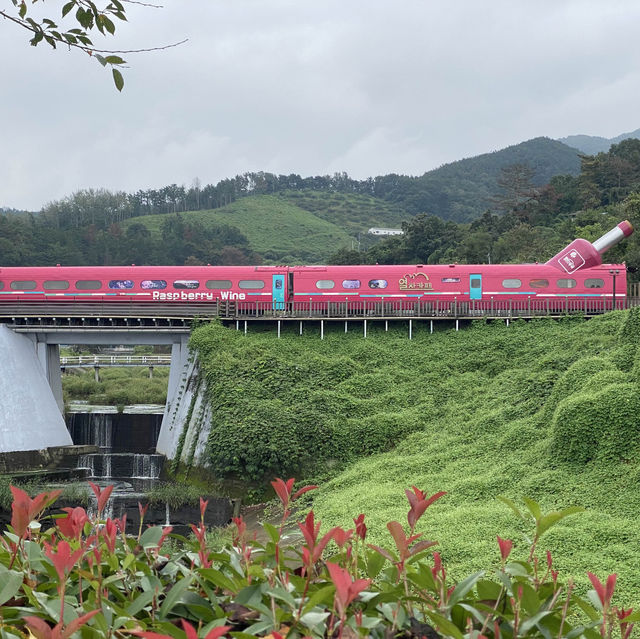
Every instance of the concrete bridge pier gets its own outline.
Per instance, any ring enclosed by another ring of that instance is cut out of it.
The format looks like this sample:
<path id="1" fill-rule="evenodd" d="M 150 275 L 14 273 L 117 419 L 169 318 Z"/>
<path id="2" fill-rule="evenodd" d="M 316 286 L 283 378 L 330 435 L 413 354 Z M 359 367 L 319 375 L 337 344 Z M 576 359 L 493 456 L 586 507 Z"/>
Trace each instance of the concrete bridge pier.
<path id="1" fill-rule="evenodd" d="M 188 335 L 183 335 L 179 341 L 172 342 L 171 361 L 167 391 L 167 398 L 161 428 L 156 447 L 156 452 L 172 458 L 176 451 L 179 419 L 177 419 L 179 409 L 184 405 L 183 396 L 194 365 L 190 360 L 188 344 Z"/>
<path id="2" fill-rule="evenodd" d="M 59 377 L 59 360 L 52 366 L 55 351 L 46 349 L 47 344 L 37 342 L 31 337 L 17 334 L 0 324 L 0 453 L 27 451 L 73 445 L 61 412 L 62 390 L 60 378 L 56 383 L 54 370 Z M 59 402 L 50 386 L 51 380 L 59 386 Z M 45 373 L 48 362 L 49 376 Z"/>
<path id="3" fill-rule="evenodd" d="M 59 345 L 49 343 L 42 341 L 38 341 L 38 334 L 33 334 L 29 336 L 35 343 L 37 357 L 58 407 L 61 414 L 64 415 L 64 406 L 60 360 Z"/>

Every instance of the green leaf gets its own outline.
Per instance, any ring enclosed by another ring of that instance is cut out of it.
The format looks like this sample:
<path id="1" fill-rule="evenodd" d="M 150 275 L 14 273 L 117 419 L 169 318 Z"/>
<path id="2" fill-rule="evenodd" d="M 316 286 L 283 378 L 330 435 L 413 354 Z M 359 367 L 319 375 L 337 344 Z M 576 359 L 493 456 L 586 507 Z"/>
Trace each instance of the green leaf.
<path id="1" fill-rule="evenodd" d="M 75 5 L 75 0 L 70 0 L 72 1 L 68 2 L 63 6 L 62 11 L 62 17 L 64 17 L 73 9 Z"/>
<path id="2" fill-rule="evenodd" d="M 527 497 L 523 497 L 523 500 L 528 510 L 535 520 L 539 520 L 542 514 L 539 504 L 535 501 Z"/>
<path id="3" fill-rule="evenodd" d="M 161 619 L 166 619 L 172 609 L 180 600 L 185 591 L 190 587 L 192 579 L 190 578 L 184 578 L 175 584 L 167 594 L 164 601 L 159 610 L 159 615 Z"/>
<path id="4" fill-rule="evenodd" d="M 116 87 L 118 91 L 122 91 L 122 90 L 124 86 L 124 80 L 122 75 L 118 69 L 114 68 L 112 71 L 114 82 Z"/>
<path id="5" fill-rule="evenodd" d="M 19 14 L 20 18 L 24 18 L 26 14 L 27 10 L 26 2 L 23 0 L 20 5 L 19 12 Z"/>
<path id="6" fill-rule="evenodd" d="M 86 11 L 81 7 L 79 7 L 76 12 L 75 16 L 77 21 L 84 29 L 90 29 L 93 23 L 93 17 L 90 11 Z"/>
<path id="7" fill-rule="evenodd" d="M 265 591 L 265 595 L 271 596 L 275 599 L 278 599 L 285 602 L 292 609 L 296 609 L 296 604 L 294 599 L 292 595 L 283 588 L 279 587 L 273 587 L 275 588 L 270 588 Z"/>
<path id="8" fill-rule="evenodd" d="M 219 587 L 232 593 L 236 593 L 239 589 L 232 580 L 217 570 L 209 568 L 200 570 L 200 575 L 210 582 Z"/>
<path id="9" fill-rule="evenodd" d="M 109 34 L 113 35 L 115 32 L 115 26 L 113 22 L 110 19 L 103 15 L 102 18 L 103 25 L 109 33 Z"/>
<path id="10" fill-rule="evenodd" d="M 110 64 L 121 65 L 125 63 L 125 60 L 118 56 L 112 55 L 110 55 L 105 58 L 106 63 Z"/>
<path id="11" fill-rule="evenodd" d="M 333 600 L 335 592 L 335 589 L 333 585 L 329 585 L 319 589 L 310 596 L 303 609 L 303 613 L 311 611 L 315 606 L 323 604 L 324 605 L 330 605 Z"/>
<path id="12" fill-rule="evenodd" d="M 311 611 L 300 616 L 300 622 L 309 628 L 312 629 L 324 622 L 324 620 L 331 614 L 328 612 L 315 612 Z"/>
<path id="13" fill-rule="evenodd" d="M 158 526 L 153 526 L 146 529 L 143 533 L 140 538 L 140 545 L 144 548 L 157 547 L 160 540 L 162 536 L 162 527 Z M 107 60 L 108 63 L 108 57 Z"/>
<path id="14" fill-rule="evenodd" d="M 596 622 L 600 620 L 602 616 L 601 612 L 597 610 L 593 607 L 586 601 L 580 597 L 576 596 L 572 596 L 572 602 L 577 604 L 584 613 L 588 616 L 590 620 Z"/>
<path id="15" fill-rule="evenodd" d="M 274 544 L 278 543 L 280 536 L 278 531 L 276 527 L 272 525 L 265 521 L 262 525 L 263 528 L 267 533 Z"/>
<path id="16" fill-rule="evenodd" d="M 515 562 L 510 562 L 504 567 L 504 572 L 512 576 L 516 576 L 527 577 L 531 574 L 533 570 L 531 566 L 527 563 L 522 561 L 513 561 Z"/>
<path id="17" fill-rule="evenodd" d="M 2 605 L 17 594 L 23 582 L 23 574 L 13 571 L 8 570 L 0 575 L 0 605 Z"/>
<path id="18" fill-rule="evenodd" d="M 484 576 L 485 572 L 483 571 L 479 571 L 465 579 L 456 586 L 449 600 L 449 606 L 452 607 L 466 595 L 474 586 L 479 579 Z"/>
<path id="19" fill-rule="evenodd" d="M 439 632 L 448 635 L 457 639 L 463 639 L 463 634 L 457 626 L 450 620 L 432 611 L 426 610 L 425 613 L 431 620 Z"/>
<path id="20" fill-rule="evenodd" d="M 558 511 L 554 511 L 543 516 L 537 523 L 537 535 L 539 537 L 561 520 L 570 515 L 585 511 L 583 508 L 578 506 L 574 506 Z"/>
<path id="21" fill-rule="evenodd" d="M 151 603 L 153 599 L 156 594 L 154 591 L 144 591 L 136 597 L 126 609 L 126 611 L 130 616 L 134 616 L 149 604 Z"/>
<path id="22" fill-rule="evenodd" d="M 376 578 L 382 569 L 386 561 L 385 557 L 381 554 L 375 551 L 369 551 L 367 554 L 367 569 L 366 567 L 367 576 L 372 579 Z"/>
<path id="23" fill-rule="evenodd" d="M 250 626 L 245 629 L 245 632 L 251 635 L 256 636 L 260 634 L 273 629 L 273 621 L 269 620 L 266 620 L 257 622 Z"/>
<path id="24" fill-rule="evenodd" d="M 543 618 L 556 612 L 552 610 L 546 610 L 538 613 L 523 622 L 520 627 L 520 634 L 525 635 L 539 623 Z"/>
<path id="25" fill-rule="evenodd" d="M 498 496 L 497 499 L 507 505 L 516 515 L 516 516 L 522 520 L 525 520 L 525 518 L 512 500 L 502 496 Z"/>

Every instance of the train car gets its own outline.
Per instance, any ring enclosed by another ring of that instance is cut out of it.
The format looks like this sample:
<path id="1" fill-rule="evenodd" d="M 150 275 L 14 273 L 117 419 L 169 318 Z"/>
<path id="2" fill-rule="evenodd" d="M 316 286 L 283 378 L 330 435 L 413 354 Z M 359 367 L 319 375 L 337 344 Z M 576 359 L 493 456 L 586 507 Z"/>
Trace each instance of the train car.
<path id="1" fill-rule="evenodd" d="M 14 267 L 0 268 L 0 302 L 19 301 L 88 302 L 174 302 L 179 303 L 225 301 L 285 302 L 288 267 L 205 266 L 134 266 L 92 267 L 67 267 L 59 265 L 55 267 Z"/>
<path id="2" fill-rule="evenodd" d="M 331 266 L 311 268 L 297 267 L 293 268 L 295 285 L 293 300 L 306 302 L 405 301 L 480 301 L 492 298 L 497 300 L 531 298 L 599 297 L 612 298 L 614 279 L 609 270 L 616 269 L 616 298 L 626 297 L 626 268 L 622 265 L 603 265 L 568 274 L 544 264 L 482 265 L 417 265 L 394 266 Z"/>
<path id="3" fill-rule="evenodd" d="M 181 303 L 233 302 L 244 310 L 285 310 L 299 303 L 319 309 L 341 304 L 357 309 L 372 304 L 392 304 L 403 308 L 413 304 L 458 303 L 480 307 L 486 302 L 594 299 L 615 300 L 626 298 L 626 268 L 624 264 L 602 264 L 602 254 L 634 231 L 626 220 L 593 243 L 578 238 L 544 264 L 462 265 L 458 264 L 430 265 L 278 266 L 136 266 L 90 267 L 0 267 L 0 303 L 57 302 L 90 302 Z"/>

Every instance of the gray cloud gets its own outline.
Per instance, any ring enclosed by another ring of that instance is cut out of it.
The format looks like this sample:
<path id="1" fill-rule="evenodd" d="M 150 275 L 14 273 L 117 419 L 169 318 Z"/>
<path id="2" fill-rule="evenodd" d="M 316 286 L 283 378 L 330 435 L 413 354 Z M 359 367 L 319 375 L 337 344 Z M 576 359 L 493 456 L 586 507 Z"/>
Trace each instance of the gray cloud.
<path id="1" fill-rule="evenodd" d="M 284 0 L 169 0 L 161 11 L 132 6 L 130 20 L 108 46 L 125 49 L 167 44 L 188 37 L 186 45 L 153 53 L 130 55 L 124 92 L 117 95 L 106 70 L 78 53 L 28 47 L 26 35 L 6 22 L 0 22 L 3 88 L 0 169 L 0 206 L 35 209 L 84 187 L 131 191 L 174 183 L 190 185 L 196 176 L 205 184 L 252 169 L 307 175 L 343 171 L 360 178 L 389 172 L 419 174 L 450 161 L 490 151 L 540 135 L 559 137 L 576 133 L 611 136 L 640 127 L 636 104 L 640 91 L 640 51 L 636 36 L 640 7 L 633 0 L 604 2 L 534 0 L 441 1 L 323 0 L 315 3 Z"/>

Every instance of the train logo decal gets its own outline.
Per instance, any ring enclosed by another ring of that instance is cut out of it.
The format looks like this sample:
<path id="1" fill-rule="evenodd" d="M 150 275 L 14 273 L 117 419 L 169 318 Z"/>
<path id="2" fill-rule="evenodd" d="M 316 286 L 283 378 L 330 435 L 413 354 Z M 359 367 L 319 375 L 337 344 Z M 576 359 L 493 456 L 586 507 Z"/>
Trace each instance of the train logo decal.
<path id="1" fill-rule="evenodd" d="M 432 290 L 432 284 L 429 280 L 429 278 L 425 273 L 420 272 L 410 274 L 406 274 L 405 277 L 399 280 L 399 290 Z"/>
<path id="2" fill-rule="evenodd" d="M 574 248 L 561 255 L 558 259 L 558 261 L 562 268 L 568 273 L 572 273 L 580 268 L 585 264 L 585 260 L 579 252 Z"/>

